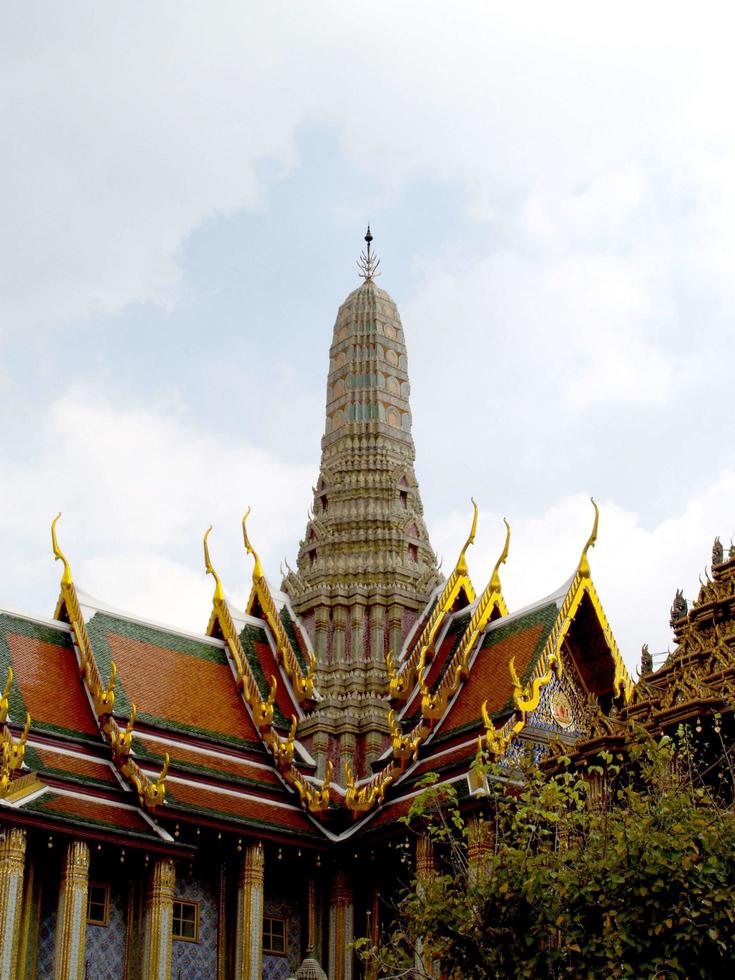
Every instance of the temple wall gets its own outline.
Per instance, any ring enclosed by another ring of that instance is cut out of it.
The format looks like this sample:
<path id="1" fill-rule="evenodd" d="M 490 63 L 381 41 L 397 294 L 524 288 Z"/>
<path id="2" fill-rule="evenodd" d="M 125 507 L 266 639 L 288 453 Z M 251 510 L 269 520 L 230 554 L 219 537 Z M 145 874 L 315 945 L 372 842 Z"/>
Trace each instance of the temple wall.
<path id="1" fill-rule="evenodd" d="M 197 943 L 175 938 L 172 943 L 171 980 L 213 980 L 217 975 L 218 904 L 216 891 L 212 884 L 180 873 L 174 889 L 174 897 L 197 903 L 199 907 L 199 935 Z"/>
<path id="2" fill-rule="evenodd" d="M 288 895 L 284 894 L 283 888 L 278 886 L 269 888 L 267 875 L 266 878 L 266 892 L 264 906 L 264 915 L 281 917 L 287 920 L 287 956 L 263 955 L 263 980 L 283 980 L 294 975 L 302 959 L 301 920 L 301 908 Z"/>
<path id="3" fill-rule="evenodd" d="M 126 892 L 121 883 L 113 884 L 110 891 L 109 920 L 106 926 L 87 924 L 85 943 L 85 967 L 90 978 L 94 977 L 98 980 L 114 980 L 124 977 L 127 930 Z"/>

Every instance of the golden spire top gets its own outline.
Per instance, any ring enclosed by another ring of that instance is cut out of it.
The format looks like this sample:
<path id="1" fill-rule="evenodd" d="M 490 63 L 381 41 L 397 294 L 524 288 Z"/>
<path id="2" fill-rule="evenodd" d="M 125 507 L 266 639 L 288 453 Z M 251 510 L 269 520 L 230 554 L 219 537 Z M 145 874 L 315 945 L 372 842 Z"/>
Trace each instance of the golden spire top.
<path id="1" fill-rule="evenodd" d="M 56 525 L 61 516 L 61 512 L 59 512 L 54 519 L 51 526 L 52 544 L 55 560 L 62 560 L 64 568 L 61 581 L 61 585 L 72 585 L 73 583 L 69 562 L 59 547 L 56 532 Z"/>
<path id="2" fill-rule="evenodd" d="M 597 538 L 599 521 L 599 509 L 593 497 L 590 497 L 595 513 L 592 531 L 583 549 L 579 564 L 578 573 L 583 576 L 589 577 L 591 573 L 588 557 L 588 552 L 590 548 L 595 546 Z"/>
<path id="3" fill-rule="evenodd" d="M 380 259 L 373 254 L 371 248 L 371 244 L 373 240 L 369 224 L 364 239 L 366 243 L 366 250 L 362 252 L 357 263 L 360 275 L 366 283 L 371 281 L 379 275 L 378 269 L 380 264 Z"/>
<path id="4" fill-rule="evenodd" d="M 503 550 L 496 563 L 492 574 L 489 587 L 491 591 L 500 591 L 501 587 L 499 572 L 500 566 L 506 562 L 509 553 L 510 535 L 511 537 L 510 525 L 504 516 L 503 521 L 506 527 L 506 537 Z"/>
<path id="5" fill-rule="evenodd" d="M 204 535 L 203 542 L 205 567 L 206 573 L 212 575 L 216 583 L 213 597 L 213 601 L 224 601 L 224 594 L 221 580 L 211 563 L 208 545 L 208 537 L 212 529 L 211 524 Z"/>
<path id="6" fill-rule="evenodd" d="M 466 553 L 469 547 L 474 541 L 477 527 L 478 515 L 478 506 L 473 497 L 471 500 L 474 510 L 472 524 L 470 533 L 460 553 L 456 566 L 457 573 L 466 575 L 468 570 L 466 558 Z"/>
<path id="7" fill-rule="evenodd" d="M 259 557 L 252 545 L 248 537 L 246 522 L 251 510 L 249 506 L 242 520 L 243 538 L 247 553 L 252 555 L 254 559 L 253 580 L 264 578 L 263 568 Z"/>

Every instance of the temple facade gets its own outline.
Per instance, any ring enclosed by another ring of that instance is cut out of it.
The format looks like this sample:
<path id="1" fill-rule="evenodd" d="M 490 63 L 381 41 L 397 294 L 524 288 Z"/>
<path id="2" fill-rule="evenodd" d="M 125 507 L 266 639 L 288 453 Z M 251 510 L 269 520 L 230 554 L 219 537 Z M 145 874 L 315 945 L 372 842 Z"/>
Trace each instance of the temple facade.
<path id="1" fill-rule="evenodd" d="M 405 827 L 401 822 L 428 771 L 454 786 L 472 820 L 485 791 L 472 766 L 479 749 L 509 763 L 523 750 L 542 756 L 552 742 L 572 748 L 631 709 L 633 688 L 593 582 L 588 555 L 597 538 L 597 507 L 578 562 L 555 592 L 520 610 L 507 609 L 500 576 L 510 550 L 510 533 L 485 583 L 472 584 L 465 559 L 476 533 L 477 507 L 468 516 L 468 535 L 447 578 L 440 573 L 426 527 L 414 467 L 406 342 L 396 304 L 376 283 L 377 269 L 369 229 L 360 266 L 362 282 L 339 307 L 330 351 L 322 457 L 307 526 L 294 565 L 276 588 L 259 559 L 257 513 L 243 519 L 244 551 L 252 562 L 251 594 L 236 601 L 226 594 L 204 535 L 204 568 L 214 582 L 211 614 L 200 635 L 142 620 L 91 600 L 77 584 L 57 516 L 52 525 L 52 551 L 62 570 L 58 600 L 49 620 L 0 611 L 0 979 L 57 978 L 280 980 L 295 976 L 351 980 L 363 975 L 350 944 L 356 936 L 375 936 L 387 925 Z M 416 863 L 425 870 L 433 857 L 418 841 Z M 480 830 L 470 839 L 483 848 Z"/>

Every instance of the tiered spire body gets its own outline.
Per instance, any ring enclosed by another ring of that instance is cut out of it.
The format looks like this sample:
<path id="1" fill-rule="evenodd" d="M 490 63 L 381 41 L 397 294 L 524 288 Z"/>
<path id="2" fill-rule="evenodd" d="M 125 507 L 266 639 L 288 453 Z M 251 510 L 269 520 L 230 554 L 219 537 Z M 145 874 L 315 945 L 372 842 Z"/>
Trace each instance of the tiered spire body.
<path id="1" fill-rule="evenodd" d="M 367 251 L 360 262 L 364 283 L 350 294 L 339 309 L 334 328 L 327 388 L 326 420 L 320 471 L 305 536 L 300 545 L 296 572 L 291 570 L 282 584 L 313 638 L 319 664 L 319 690 L 327 699 L 379 698 L 382 718 L 386 691 L 385 653 L 390 649 L 397 655 L 409 628 L 441 579 L 427 533 L 414 467 L 415 451 L 412 437 L 406 348 L 400 316 L 392 297 L 374 283 L 377 264 L 370 247 L 372 239 L 368 230 Z M 352 721 L 361 731 L 369 713 L 366 705 Z M 381 738 L 372 739 L 366 756 L 375 756 Z"/>

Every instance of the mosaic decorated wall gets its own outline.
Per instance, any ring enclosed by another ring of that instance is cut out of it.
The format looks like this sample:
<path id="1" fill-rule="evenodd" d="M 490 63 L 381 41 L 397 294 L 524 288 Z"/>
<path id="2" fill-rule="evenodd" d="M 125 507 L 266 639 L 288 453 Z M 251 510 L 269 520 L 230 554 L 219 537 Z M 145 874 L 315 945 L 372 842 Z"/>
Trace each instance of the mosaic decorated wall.
<path id="1" fill-rule="evenodd" d="M 36 964 L 36 975 L 39 979 L 53 976 L 53 964 L 57 913 L 58 887 L 45 878 L 42 886 L 41 901 L 41 909 L 38 944 L 38 954 Z"/>
<path id="2" fill-rule="evenodd" d="M 264 914 L 282 917 L 287 919 L 287 940 L 288 952 L 287 956 L 263 955 L 263 980 L 283 980 L 294 975 L 302 960 L 301 941 L 301 917 L 299 908 L 294 906 L 293 902 L 280 893 L 266 893 L 264 905 Z"/>
<path id="3" fill-rule="evenodd" d="M 126 898 L 122 890 L 113 886 L 110 893 L 109 917 L 107 926 L 87 925 L 85 944 L 85 965 L 86 975 L 92 980 L 118 980 L 124 976 L 126 941 Z"/>
<path id="4" fill-rule="evenodd" d="M 178 898 L 199 903 L 199 938 L 197 942 L 173 939 L 172 946 L 171 980 L 211 980 L 217 976 L 218 906 L 217 892 L 213 882 L 206 882 L 185 874 L 178 874 L 174 895 Z"/>

